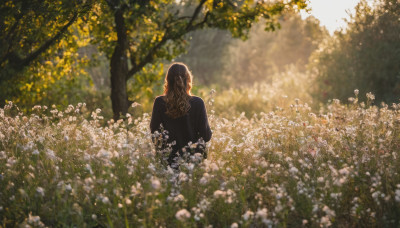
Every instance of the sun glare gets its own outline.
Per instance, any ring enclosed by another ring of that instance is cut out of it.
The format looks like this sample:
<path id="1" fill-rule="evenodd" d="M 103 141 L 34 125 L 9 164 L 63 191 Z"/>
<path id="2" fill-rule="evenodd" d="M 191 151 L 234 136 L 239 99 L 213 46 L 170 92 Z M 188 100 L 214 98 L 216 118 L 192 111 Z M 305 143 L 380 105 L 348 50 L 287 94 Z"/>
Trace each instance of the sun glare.
<path id="1" fill-rule="evenodd" d="M 336 30 L 347 27 L 344 18 L 349 19 L 349 13 L 354 13 L 354 8 L 360 0 L 310 0 L 309 3 L 311 10 L 309 13 L 302 11 L 301 14 L 303 18 L 308 17 L 306 16 L 312 15 L 321 21 L 321 25 L 326 27 L 331 34 Z M 368 0 L 369 4 L 373 2 L 372 0 Z"/>

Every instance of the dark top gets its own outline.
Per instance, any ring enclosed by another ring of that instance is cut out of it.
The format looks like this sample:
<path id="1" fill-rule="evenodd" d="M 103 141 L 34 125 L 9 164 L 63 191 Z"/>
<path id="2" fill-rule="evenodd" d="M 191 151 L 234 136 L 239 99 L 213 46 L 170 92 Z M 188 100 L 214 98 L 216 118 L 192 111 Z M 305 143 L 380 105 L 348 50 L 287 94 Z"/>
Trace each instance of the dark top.
<path id="1" fill-rule="evenodd" d="M 191 107 L 188 112 L 184 116 L 173 119 L 166 114 L 166 103 L 163 96 L 158 96 L 154 102 L 153 109 L 150 126 L 151 132 L 160 131 L 160 124 L 162 124 L 164 130 L 168 131 L 168 137 L 167 143 L 171 143 L 175 140 L 176 144 L 172 146 L 172 150 L 175 152 L 179 150 L 185 146 L 190 142 L 195 143 L 201 138 L 207 142 L 211 139 L 212 133 L 209 125 L 205 106 L 204 102 L 200 97 L 192 96 L 189 102 Z"/>

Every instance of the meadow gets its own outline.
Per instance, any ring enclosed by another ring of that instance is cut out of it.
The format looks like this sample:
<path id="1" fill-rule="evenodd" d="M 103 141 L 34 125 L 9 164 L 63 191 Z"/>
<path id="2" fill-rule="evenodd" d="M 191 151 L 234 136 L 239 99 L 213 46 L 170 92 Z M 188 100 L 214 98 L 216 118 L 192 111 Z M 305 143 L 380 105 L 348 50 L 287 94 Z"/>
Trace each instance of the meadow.
<path id="1" fill-rule="evenodd" d="M 400 223 L 400 104 L 385 104 L 373 105 L 374 96 L 367 93 L 367 102 L 358 102 L 358 92 L 344 104 L 334 99 L 316 112 L 305 99 L 300 99 L 279 95 L 261 86 L 259 90 L 253 88 L 246 91 L 231 90 L 206 96 L 210 124 L 213 131 L 213 138 L 208 144 L 208 158 L 203 161 L 195 154 L 189 162 L 181 160 L 179 171 L 162 166 L 153 144 L 149 128 L 150 115 L 146 113 L 136 118 L 128 115 L 126 119 L 115 122 L 103 118 L 101 109 L 88 110 L 83 102 L 62 110 L 54 107 L 34 106 L 31 115 L 24 114 L 11 102 L 0 110 L 0 227 L 7 227 L 233 227 L 398 227 Z M 269 91 L 270 95 L 258 95 L 261 91 Z M 275 102 L 271 102 L 271 97 L 275 97 Z"/>

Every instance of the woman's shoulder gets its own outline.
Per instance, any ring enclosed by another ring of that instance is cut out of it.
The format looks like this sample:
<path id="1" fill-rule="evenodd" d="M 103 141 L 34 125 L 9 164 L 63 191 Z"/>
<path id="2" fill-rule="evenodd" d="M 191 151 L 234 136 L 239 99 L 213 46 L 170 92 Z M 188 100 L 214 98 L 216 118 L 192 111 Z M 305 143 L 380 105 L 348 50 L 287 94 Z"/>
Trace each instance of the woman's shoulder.
<path id="1" fill-rule="evenodd" d="M 203 99 L 201 97 L 195 96 L 191 96 L 191 97 L 190 101 L 193 102 L 197 102 L 195 103 L 201 102 L 199 103 L 204 103 Z"/>
<path id="2" fill-rule="evenodd" d="M 199 105 L 204 106 L 204 102 L 202 98 L 197 96 L 192 96 L 190 100 L 190 103 L 193 105 Z"/>
<path id="3" fill-rule="evenodd" d="M 155 102 L 165 102 L 165 96 L 164 95 L 160 95 L 161 96 L 157 96 L 155 99 Z"/>
<path id="4" fill-rule="evenodd" d="M 162 96 L 157 96 L 154 101 L 154 106 L 164 106 L 165 104 L 165 96 L 161 95 Z"/>

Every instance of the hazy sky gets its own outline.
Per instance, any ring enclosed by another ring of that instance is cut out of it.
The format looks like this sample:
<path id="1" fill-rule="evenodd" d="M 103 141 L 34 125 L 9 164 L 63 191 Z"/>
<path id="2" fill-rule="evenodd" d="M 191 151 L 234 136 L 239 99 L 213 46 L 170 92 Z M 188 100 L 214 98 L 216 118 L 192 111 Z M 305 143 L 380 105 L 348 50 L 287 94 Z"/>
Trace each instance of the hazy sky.
<path id="1" fill-rule="evenodd" d="M 341 27 L 345 27 L 345 23 L 343 18 L 349 18 L 346 11 L 354 12 L 354 8 L 360 0 L 310 0 L 309 5 L 312 9 L 310 13 L 314 16 L 319 19 L 322 25 L 326 26 L 331 33 Z M 305 16 L 307 15 L 304 11 L 301 15 Z M 372 1 L 367 1 L 370 2 Z"/>

